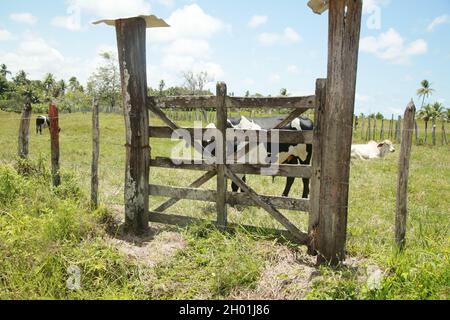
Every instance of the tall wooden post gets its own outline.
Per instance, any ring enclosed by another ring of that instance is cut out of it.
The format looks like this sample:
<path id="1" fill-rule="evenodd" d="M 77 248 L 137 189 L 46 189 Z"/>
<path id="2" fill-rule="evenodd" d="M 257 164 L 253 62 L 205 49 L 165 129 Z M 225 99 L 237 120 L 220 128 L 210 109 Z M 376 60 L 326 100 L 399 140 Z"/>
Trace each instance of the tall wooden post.
<path id="1" fill-rule="evenodd" d="M 364 139 L 365 125 L 365 118 L 363 114 L 362 117 L 361 132 L 360 137 L 362 141 Z"/>
<path id="2" fill-rule="evenodd" d="M 383 117 L 381 124 L 380 135 L 380 139 L 382 142 L 385 138 L 385 129 L 384 125 L 385 119 Z"/>
<path id="3" fill-rule="evenodd" d="M 60 132 L 59 123 L 59 119 L 58 110 L 55 104 L 52 103 L 49 108 L 49 113 L 48 111 L 50 123 L 51 147 L 51 155 L 52 171 L 52 175 L 53 187 L 58 187 L 61 183 L 59 158 L 60 160 L 59 137 L 59 130 Z"/>
<path id="4" fill-rule="evenodd" d="M 125 186 L 125 229 L 139 235 L 147 232 L 149 227 L 149 198 L 148 194 L 149 184 L 149 116 L 147 108 L 147 86 L 146 63 L 146 23 L 144 18 L 133 18 L 116 20 L 116 29 L 121 77 L 123 104 L 126 132 L 126 163 Z"/>
<path id="5" fill-rule="evenodd" d="M 94 209 L 98 207 L 98 185 L 99 181 L 98 176 L 99 147 L 99 109 L 98 100 L 94 98 L 93 102 L 92 119 L 92 153 L 91 176 L 91 203 Z"/>
<path id="6" fill-rule="evenodd" d="M 399 115 L 396 128 L 395 137 L 397 143 L 400 143 L 402 138 L 402 117 L 400 116 Z"/>
<path id="7" fill-rule="evenodd" d="M 29 134 L 30 122 L 32 113 L 32 109 L 31 102 L 27 99 L 24 105 L 21 118 L 19 131 L 18 142 L 18 156 L 23 159 L 27 159 L 29 152 Z"/>
<path id="8" fill-rule="evenodd" d="M 217 141 L 216 149 L 217 169 L 217 222 L 220 227 L 226 227 L 227 223 L 227 207 L 226 203 L 227 191 L 227 179 L 225 171 L 225 167 L 227 158 L 227 154 L 226 150 L 227 144 L 226 136 L 227 126 L 227 111 L 226 107 L 227 87 L 225 83 L 221 82 L 217 84 L 216 91 L 217 123 L 217 129 L 222 135 Z"/>
<path id="9" fill-rule="evenodd" d="M 352 137 L 352 117 L 354 113 L 358 55 L 362 9 L 362 0 L 335 0 L 329 2 L 329 32 L 328 73 L 326 107 L 323 117 L 321 152 L 322 158 L 319 219 L 317 238 L 318 262 L 336 265 L 345 259 L 345 251 L 347 227 L 350 163 Z"/>
<path id="10" fill-rule="evenodd" d="M 326 93 L 327 79 L 318 79 L 316 82 L 316 97 L 314 123 L 313 150 L 312 166 L 313 174 L 311 179 L 310 202 L 309 229 L 308 233 L 311 239 L 308 248 L 308 253 L 311 255 L 317 255 L 317 240 L 316 236 L 319 223 L 320 193 L 322 151 L 321 143 L 322 144 L 323 117 L 326 106 Z"/>
<path id="11" fill-rule="evenodd" d="M 416 110 L 414 103 L 411 101 L 405 112 L 404 121 L 403 136 L 399 161 L 398 185 L 397 188 L 396 214 L 395 231 L 396 244 L 400 249 L 404 248 L 406 241 L 406 233 L 407 211 L 408 213 L 407 205 L 408 179 L 413 135 L 415 114 Z"/>

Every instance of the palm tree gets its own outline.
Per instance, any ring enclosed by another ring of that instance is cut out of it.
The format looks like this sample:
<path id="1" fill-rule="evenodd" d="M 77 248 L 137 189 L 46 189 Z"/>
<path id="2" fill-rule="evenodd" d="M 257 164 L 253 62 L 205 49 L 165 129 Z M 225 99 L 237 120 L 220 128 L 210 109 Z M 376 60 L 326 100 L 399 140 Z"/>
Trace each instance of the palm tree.
<path id="1" fill-rule="evenodd" d="M 6 65 L 5 64 L 1 64 L 0 67 L 0 75 L 4 77 L 5 79 L 9 73 L 10 76 L 11 74 L 12 73 L 8 70 Z"/>
<path id="2" fill-rule="evenodd" d="M 56 82 L 54 78 L 53 74 L 49 73 L 45 76 L 43 83 L 45 92 L 46 92 L 46 98 L 48 99 L 50 96 L 51 91 L 54 89 Z"/>
<path id="3" fill-rule="evenodd" d="M 440 120 L 443 118 L 444 108 L 442 103 L 436 102 L 431 106 L 432 115 L 431 113 L 431 120 L 433 125 L 432 132 L 432 136 L 433 144 L 435 147 L 436 143 L 436 121 Z"/>
<path id="4" fill-rule="evenodd" d="M 77 78 L 76 77 L 72 77 L 69 79 L 69 83 L 68 86 L 69 90 L 73 92 L 78 91 L 82 91 L 82 87 Z"/>
<path id="5" fill-rule="evenodd" d="M 15 84 L 20 86 L 21 85 L 25 85 L 29 83 L 29 80 L 27 79 L 27 75 L 25 71 L 21 70 L 16 74 L 16 75 L 13 80 Z"/>
<path id="6" fill-rule="evenodd" d="M 55 97 L 64 96 L 67 89 L 67 86 L 64 80 L 61 80 L 57 82 L 55 93 Z"/>
<path id="7" fill-rule="evenodd" d="M 433 109 L 431 105 L 429 105 L 422 107 L 422 108 L 418 113 L 418 118 L 424 121 L 425 123 L 425 136 L 424 143 L 427 144 L 428 128 L 428 124 L 431 119 L 432 119 L 433 115 Z"/>
<path id="8" fill-rule="evenodd" d="M 427 80 L 423 80 L 421 83 L 421 89 L 420 87 L 417 91 L 417 96 L 418 94 L 419 98 L 422 98 L 422 104 L 421 108 L 423 108 L 425 104 L 425 99 L 430 97 L 433 93 L 435 90 L 431 88 L 431 83 Z"/>

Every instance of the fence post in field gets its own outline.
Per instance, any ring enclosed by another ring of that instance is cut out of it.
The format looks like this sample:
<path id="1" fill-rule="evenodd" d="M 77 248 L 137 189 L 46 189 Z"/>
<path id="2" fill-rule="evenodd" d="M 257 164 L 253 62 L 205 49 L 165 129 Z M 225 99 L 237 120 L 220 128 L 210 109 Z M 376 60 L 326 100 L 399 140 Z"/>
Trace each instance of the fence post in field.
<path id="1" fill-rule="evenodd" d="M 415 131 L 415 140 L 416 144 L 419 144 L 419 129 L 417 120 L 414 121 Z"/>
<path id="2" fill-rule="evenodd" d="M 365 125 L 365 118 L 363 114 L 361 118 L 362 119 L 360 136 L 361 139 L 364 139 Z"/>
<path id="3" fill-rule="evenodd" d="M 29 152 L 29 134 L 30 124 L 32 112 L 32 107 L 31 102 L 27 99 L 24 106 L 21 117 L 19 132 L 18 139 L 18 156 L 23 159 L 27 159 Z"/>
<path id="4" fill-rule="evenodd" d="M 437 119 L 433 118 L 432 123 L 432 140 L 433 146 L 436 146 L 436 120 Z"/>
<path id="5" fill-rule="evenodd" d="M 380 140 L 383 141 L 385 138 L 385 130 L 384 123 L 385 125 L 385 120 L 383 117 L 381 124 L 380 136 Z"/>
<path id="6" fill-rule="evenodd" d="M 226 135 L 227 129 L 227 120 L 228 118 L 226 106 L 227 92 L 227 85 L 222 82 L 218 82 L 216 89 L 217 124 L 217 130 L 220 132 L 218 140 L 217 138 L 216 151 L 217 181 L 217 222 L 219 227 L 227 227 L 227 206 L 226 202 L 227 194 L 227 178 L 225 169 L 227 158 L 227 139 Z"/>
<path id="7" fill-rule="evenodd" d="M 318 257 L 318 263 L 328 263 L 332 265 L 337 265 L 345 259 L 345 252 L 347 233 L 347 226 L 351 148 L 352 140 L 352 118 L 354 114 L 355 102 L 356 76 L 357 71 L 359 42 L 361 25 L 362 5 L 362 0 L 335 0 L 329 2 L 329 21 L 328 64 L 326 105 L 322 120 L 325 125 L 322 129 L 321 154 L 322 158 L 319 212 L 319 217 L 316 238 Z"/>
<path id="8" fill-rule="evenodd" d="M 311 179 L 310 202 L 310 207 L 309 226 L 308 233 L 311 239 L 308 248 L 308 254 L 313 255 L 317 255 L 317 236 L 320 212 L 319 210 L 320 206 L 320 192 L 322 151 L 321 142 L 323 122 L 322 120 L 326 105 L 327 83 L 327 79 L 317 79 L 316 84 L 316 91 L 315 93 L 316 97 L 314 121 L 313 151 L 312 166 L 313 174 Z"/>
<path id="9" fill-rule="evenodd" d="M 415 115 L 416 109 L 414 103 L 411 101 L 406 110 L 404 118 L 403 138 L 402 141 L 399 163 L 396 209 L 395 236 L 397 246 L 401 249 L 404 249 L 406 242 L 406 226 L 408 209 L 407 206 L 408 180 L 410 164 L 410 158 L 411 154 Z"/>
<path id="10" fill-rule="evenodd" d="M 61 183 L 59 157 L 60 159 L 59 138 L 59 130 L 60 132 L 59 123 L 59 118 L 57 106 L 53 102 L 49 108 L 48 112 L 50 123 L 51 147 L 51 153 L 52 175 L 53 187 L 58 187 Z"/>
<path id="11" fill-rule="evenodd" d="M 368 141 L 372 139 L 372 120 L 371 116 L 369 116 L 368 121 L 368 127 L 366 135 L 366 140 Z"/>
<path id="12" fill-rule="evenodd" d="M 376 140 L 377 124 L 377 120 L 378 119 L 374 118 L 374 123 L 373 132 L 373 136 L 372 140 Z"/>
<path id="13" fill-rule="evenodd" d="M 98 186 L 99 182 L 98 175 L 99 148 L 99 109 L 98 100 L 94 98 L 93 102 L 92 117 L 92 153 L 91 176 L 91 204 L 93 208 L 97 208 L 99 203 L 98 202 Z"/>
<path id="14" fill-rule="evenodd" d="M 448 140 L 445 128 L 445 124 L 443 121 L 442 126 L 442 130 L 441 128 L 442 136 L 442 141 L 443 145 L 449 145 Z"/>
<path id="15" fill-rule="evenodd" d="M 124 199 L 125 197 L 125 229 L 137 235 L 146 233 L 149 228 L 149 162 L 150 158 L 149 135 L 149 113 L 147 107 L 146 40 L 146 22 L 142 17 L 134 18 L 115 20 L 121 77 L 121 82 L 126 133 L 126 166 Z"/>
<path id="16" fill-rule="evenodd" d="M 396 142 L 399 143 L 401 142 L 402 136 L 402 131 L 401 133 L 402 127 L 402 117 L 400 116 L 399 115 L 396 127 L 395 136 Z"/>
<path id="17" fill-rule="evenodd" d="M 389 130 L 389 139 L 393 139 L 393 131 L 394 119 L 394 115 L 392 115 L 392 117 L 390 121 Z"/>
<path id="18" fill-rule="evenodd" d="M 359 120 L 358 116 L 355 116 L 354 127 L 354 131 L 355 137 L 358 131 L 359 121 Z"/>

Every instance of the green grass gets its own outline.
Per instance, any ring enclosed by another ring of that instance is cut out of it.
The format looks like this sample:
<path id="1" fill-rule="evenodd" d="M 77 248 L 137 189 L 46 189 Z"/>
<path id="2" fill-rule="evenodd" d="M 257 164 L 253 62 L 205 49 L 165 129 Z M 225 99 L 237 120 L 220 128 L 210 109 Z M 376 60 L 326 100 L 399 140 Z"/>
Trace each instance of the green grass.
<path id="1" fill-rule="evenodd" d="M 87 204 L 90 180 L 91 135 L 89 114 L 62 115 L 60 122 L 61 129 L 61 148 L 62 186 L 52 191 L 48 169 L 50 163 L 48 131 L 42 136 L 35 135 L 33 125 L 30 137 L 30 162 L 16 162 L 18 114 L 0 113 L 1 132 L 0 139 L 0 299 L 174 299 L 191 298 L 220 299 L 241 288 L 251 290 L 255 289 L 269 258 L 265 251 L 258 249 L 266 240 L 264 235 L 251 235 L 241 232 L 231 235 L 221 233 L 207 226 L 196 226 L 180 231 L 186 241 L 186 247 L 167 260 L 154 267 L 146 266 L 127 257 L 108 241 L 103 222 L 109 214 L 105 208 L 92 213 Z M 307 299 L 448 299 L 450 278 L 449 250 L 450 246 L 450 147 L 441 145 L 438 139 L 438 146 L 414 146 L 411 161 L 407 250 L 403 253 L 396 252 L 393 241 L 398 152 L 380 161 L 353 163 L 351 173 L 348 237 L 348 253 L 350 258 L 358 262 L 358 268 L 348 267 L 335 270 L 325 267 L 321 267 L 307 294 Z M 124 158 L 124 129 L 122 116 L 114 114 L 101 114 L 100 196 L 102 204 L 107 208 L 123 204 Z M 230 219 L 235 222 L 270 227 L 281 227 L 262 210 L 255 208 L 240 210 L 230 207 Z M 151 178 L 153 183 L 186 186 L 199 177 L 200 173 L 152 169 Z M 169 211 L 177 214 L 214 219 L 214 205 L 183 200 Z M 249 184 L 262 194 L 279 195 L 284 187 L 284 180 L 251 176 Z M 384 279 L 379 290 L 368 290 L 364 266 L 375 264 L 384 272 Z M 67 290 L 67 270 L 72 264 L 82 269 L 82 289 L 78 291 Z M 153 140 L 152 156 L 170 156 L 167 140 Z M 284 212 L 302 229 L 307 229 L 307 215 L 298 213 Z M 296 183 L 292 195 L 301 195 L 301 183 Z M 154 208 L 165 199 L 152 199 L 150 207 Z M 214 188 L 214 180 L 204 188 Z"/>

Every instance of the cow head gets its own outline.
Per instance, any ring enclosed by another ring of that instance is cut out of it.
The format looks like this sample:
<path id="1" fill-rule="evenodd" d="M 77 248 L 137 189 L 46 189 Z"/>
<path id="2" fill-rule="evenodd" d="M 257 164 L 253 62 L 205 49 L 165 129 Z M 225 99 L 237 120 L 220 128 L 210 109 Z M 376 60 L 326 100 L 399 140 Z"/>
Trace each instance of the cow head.
<path id="1" fill-rule="evenodd" d="M 393 153 L 396 151 L 393 143 L 389 140 L 386 140 L 384 141 L 378 145 L 378 147 L 380 150 L 382 156 L 384 156 L 389 153 Z"/>

